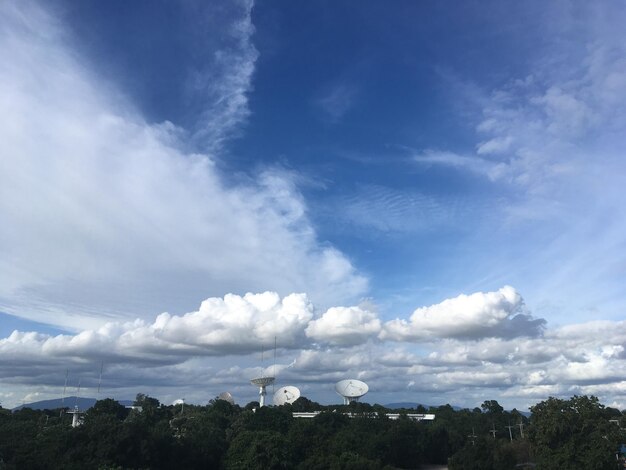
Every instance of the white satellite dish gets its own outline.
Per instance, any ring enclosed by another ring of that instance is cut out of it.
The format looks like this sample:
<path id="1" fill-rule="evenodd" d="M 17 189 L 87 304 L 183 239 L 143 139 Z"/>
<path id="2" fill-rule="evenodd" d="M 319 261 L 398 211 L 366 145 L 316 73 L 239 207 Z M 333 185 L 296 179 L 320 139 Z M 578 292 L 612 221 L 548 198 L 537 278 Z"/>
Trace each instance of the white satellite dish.
<path id="1" fill-rule="evenodd" d="M 297 387 L 293 386 L 286 386 L 279 389 L 274 393 L 273 400 L 274 405 L 279 406 L 286 404 L 291 404 L 297 400 L 301 396 L 300 391 Z"/>
<path id="2" fill-rule="evenodd" d="M 259 377 L 261 378 L 256 378 L 251 380 L 250 382 L 254 385 L 256 385 L 260 387 L 262 386 L 264 387 L 271 384 L 275 381 L 275 377 Z"/>
<path id="3" fill-rule="evenodd" d="M 232 405 L 236 404 L 235 403 L 233 396 L 228 392 L 223 392 L 218 395 L 217 399 L 226 401 Z"/>
<path id="4" fill-rule="evenodd" d="M 179 405 L 183 405 L 184 403 L 184 399 L 179 399 L 175 400 L 172 404 L 174 406 Z"/>
<path id="5" fill-rule="evenodd" d="M 265 405 L 266 386 L 271 384 L 275 381 L 275 377 L 261 377 L 259 378 L 251 379 L 250 383 L 259 387 L 259 406 L 262 407 Z"/>
<path id="6" fill-rule="evenodd" d="M 335 388 L 336 392 L 344 398 L 344 404 L 349 404 L 349 403 L 357 401 L 368 392 L 369 388 L 367 384 L 359 380 L 353 379 L 346 379 L 340 381 L 336 383 Z"/>

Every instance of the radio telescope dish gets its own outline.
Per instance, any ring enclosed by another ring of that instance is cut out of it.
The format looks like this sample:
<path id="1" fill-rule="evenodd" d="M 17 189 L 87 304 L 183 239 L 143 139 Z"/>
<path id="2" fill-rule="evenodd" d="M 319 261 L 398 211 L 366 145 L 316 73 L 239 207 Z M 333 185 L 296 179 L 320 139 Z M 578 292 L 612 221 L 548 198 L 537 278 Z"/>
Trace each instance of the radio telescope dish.
<path id="1" fill-rule="evenodd" d="M 279 406 L 286 404 L 291 404 L 297 400 L 301 396 L 300 391 L 297 387 L 293 386 L 286 386 L 277 390 L 274 394 L 273 399 L 274 405 Z"/>
<path id="2" fill-rule="evenodd" d="M 250 382 L 254 385 L 256 385 L 260 387 L 262 386 L 264 387 L 271 384 L 275 381 L 275 377 L 259 377 L 261 378 L 256 378 L 251 380 Z"/>
<path id="3" fill-rule="evenodd" d="M 184 404 L 184 399 L 176 399 L 172 404 L 173 406 L 180 405 Z"/>
<path id="4" fill-rule="evenodd" d="M 357 401 L 368 392 L 369 388 L 367 384 L 359 380 L 353 379 L 346 379 L 340 381 L 336 383 L 335 388 L 336 392 L 344 398 L 344 404 L 348 404 L 352 402 Z"/>
<path id="5" fill-rule="evenodd" d="M 259 377 L 261 378 L 256 378 L 249 381 L 254 385 L 259 386 L 259 395 L 260 397 L 259 402 L 259 406 L 262 407 L 265 405 L 266 386 L 271 384 L 275 381 L 275 377 Z"/>
<path id="6" fill-rule="evenodd" d="M 236 404 L 235 403 L 233 396 L 228 392 L 223 392 L 218 395 L 217 399 L 226 401 L 232 405 Z"/>

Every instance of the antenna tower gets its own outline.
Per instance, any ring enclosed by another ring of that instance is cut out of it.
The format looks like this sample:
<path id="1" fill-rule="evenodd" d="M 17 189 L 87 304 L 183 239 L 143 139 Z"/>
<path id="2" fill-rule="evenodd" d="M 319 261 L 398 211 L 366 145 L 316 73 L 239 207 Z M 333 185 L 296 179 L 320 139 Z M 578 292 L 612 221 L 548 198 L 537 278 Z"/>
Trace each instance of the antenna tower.
<path id="1" fill-rule="evenodd" d="M 79 401 L 80 387 L 80 380 L 79 378 L 76 400 L 74 410 L 68 412 L 68 414 L 72 414 L 72 423 L 71 425 L 74 429 L 82 424 L 82 420 L 80 419 L 80 415 L 83 413 L 79 410 L 78 399 Z"/>
<path id="2" fill-rule="evenodd" d="M 66 369 L 65 379 L 62 397 L 61 402 L 61 408 L 59 417 L 62 417 L 64 412 L 64 407 L 65 409 L 64 403 L 66 392 L 68 377 L 69 371 L 70 370 Z"/>
<path id="3" fill-rule="evenodd" d="M 261 407 L 265 406 L 265 397 L 267 393 L 266 390 L 267 385 L 273 384 L 276 378 L 272 376 L 266 376 L 262 376 L 257 378 L 252 379 L 250 382 L 254 385 L 259 387 L 259 406 Z M 263 357 L 263 348 L 262 350 L 262 359 Z"/>
<path id="4" fill-rule="evenodd" d="M 272 376 L 276 377 L 275 371 L 276 365 L 276 355 L 277 343 L 277 339 L 275 335 L 274 340 L 274 360 L 272 370 Z M 272 395 L 274 395 L 274 383 L 272 383 Z"/>

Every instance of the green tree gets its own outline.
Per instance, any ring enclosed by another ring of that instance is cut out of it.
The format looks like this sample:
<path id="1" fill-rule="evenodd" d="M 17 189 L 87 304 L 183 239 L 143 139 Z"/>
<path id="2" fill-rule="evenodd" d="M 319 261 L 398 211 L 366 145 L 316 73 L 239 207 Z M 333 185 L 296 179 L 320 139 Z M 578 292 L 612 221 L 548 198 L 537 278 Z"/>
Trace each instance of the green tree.
<path id="1" fill-rule="evenodd" d="M 594 396 L 575 396 L 568 400 L 557 399 L 552 397 L 531 407 L 532 414 L 528 431 L 528 436 L 537 456 L 537 463 L 547 468 L 565 468 L 574 470 L 615 469 L 615 452 L 624 437 L 617 426 L 609 422 L 610 415 Z"/>
<path id="2" fill-rule="evenodd" d="M 107 399 L 99 400 L 85 413 L 85 420 L 87 421 L 98 416 L 107 416 L 120 421 L 125 419 L 129 413 L 128 409 L 115 400 L 108 398 Z"/>
<path id="3" fill-rule="evenodd" d="M 499 415 L 503 413 L 504 409 L 496 400 L 488 400 L 483 402 L 481 406 L 482 411 L 486 413 L 492 414 Z"/>
<path id="4" fill-rule="evenodd" d="M 275 431 L 243 431 L 236 436 L 231 443 L 226 456 L 226 467 L 230 469 L 237 469 L 246 470 L 255 468 L 262 469 L 285 469 L 293 467 L 292 454 L 290 447 L 286 443 L 288 442 L 283 434 Z"/>
<path id="5" fill-rule="evenodd" d="M 483 436 L 472 441 L 468 441 L 465 446 L 449 460 L 449 470 L 511 470 L 515 469 L 516 461 L 513 449 L 503 440 L 495 440 L 492 438 Z"/>

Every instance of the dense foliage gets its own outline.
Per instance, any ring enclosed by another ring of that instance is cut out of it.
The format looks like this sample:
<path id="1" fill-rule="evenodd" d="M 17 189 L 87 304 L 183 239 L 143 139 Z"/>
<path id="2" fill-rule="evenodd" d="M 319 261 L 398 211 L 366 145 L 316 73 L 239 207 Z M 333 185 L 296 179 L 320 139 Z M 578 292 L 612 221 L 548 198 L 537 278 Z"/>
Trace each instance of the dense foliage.
<path id="1" fill-rule="evenodd" d="M 154 398 L 139 394 L 136 403 L 142 410 L 131 410 L 110 399 L 102 400 L 84 414 L 84 423 L 75 429 L 70 426 L 71 416 L 58 410 L 36 411 L 25 408 L 12 413 L 0 408 L 0 469 L 86 469 L 230 468 L 235 469 L 341 469 L 418 468 L 423 464 L 448 464 L 450 469 L 511 470 L 521 463 L 534 462 L 547 469 L 614 469 L 618 443 L 625 441 L 620 425 L 624 426 L 622 412 L 601 406 L 595 397 L 574 397 L 569 400 L 550 399 L 533 406 L 530 420 L 515 410 L 506 413 L 496 401 L 485 401 L 481 408 L 457 410 L 448 405 L 427 410 L 437 415 L 435 421 L 414 422 L 404 415 L 408 412 L 427 412 L 423 409 L 402 410 L 400 420 L 390 420 L 384 414 L 389 411 L 380 406 L 357 403 L 346 406 L 323 407 L 304 398 L 291 405 L 257 408 L 253 402 L 244 408 L 214 399 L 206 406 L 163 406 Z M 324 410 L 314 418 L 292 418 L 292 411 Z M 344 415 L 345 410 L 354 414 L 352 418 Z"/>

